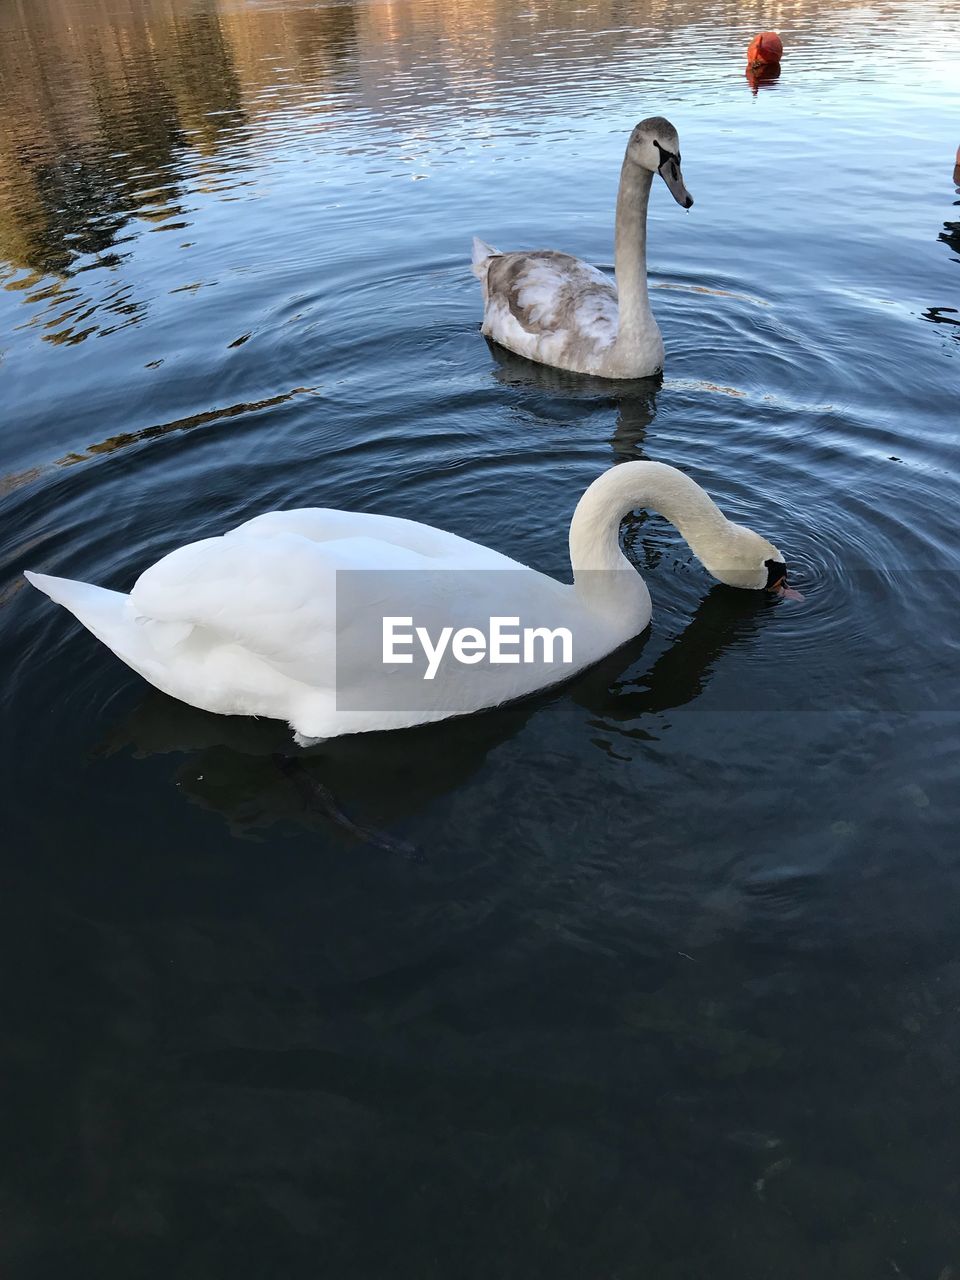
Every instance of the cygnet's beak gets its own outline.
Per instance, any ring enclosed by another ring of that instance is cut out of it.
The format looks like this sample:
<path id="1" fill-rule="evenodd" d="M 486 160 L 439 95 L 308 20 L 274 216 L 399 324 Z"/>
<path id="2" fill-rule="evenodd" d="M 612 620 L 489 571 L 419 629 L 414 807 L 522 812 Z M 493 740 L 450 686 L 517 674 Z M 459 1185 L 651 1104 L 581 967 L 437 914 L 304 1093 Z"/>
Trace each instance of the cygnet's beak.
<path id="1" fill-rule="evenodd" d="M 681 170 L 679 156 L 662 148 L 658 146 L 661 157 L 661 162 L 658 171 L 675 199 L 682 207 L 689 209 L 693 204 L 693 198 L 686 189 Z"/>

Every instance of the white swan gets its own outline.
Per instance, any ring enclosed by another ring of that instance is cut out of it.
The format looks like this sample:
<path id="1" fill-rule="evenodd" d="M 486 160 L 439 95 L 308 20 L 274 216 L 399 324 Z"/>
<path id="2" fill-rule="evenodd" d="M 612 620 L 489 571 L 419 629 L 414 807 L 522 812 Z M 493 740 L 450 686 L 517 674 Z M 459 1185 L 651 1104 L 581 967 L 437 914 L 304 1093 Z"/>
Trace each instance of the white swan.
<path id="1" fill-rule="evenodd" d="M 616 209 L 615 238 L 615 284 L 600 270 L 574 257 L 551 250 L 501 253 L 475 237 L 473 247 L 473 271 L 482 282 L 484 302 L 483 333 L 509 350 L 540 363 L 580 373 L 612 378 L 640 378 L 658 373 L 663 367 L 664 351 L 661 334 L 649 304 L 646 273 L 646 230 L 648 201 L 654 173 L 660 173 L 677 202 L 689 209 L 693 203 L 681 175 L 678 135 L 674 127 L 662 117 L 651 117 L 637 124 L 630 135 L 622 167 Z"/>
<path id="2" fill-rule="evenodd" d="M 568 538 L 575 583 L 568 586 L 483 546 L 412 520 L 326 509 L 267 512 L 227 533 L 175 549 L 142 574 L 128 595 L 79 582 L 28 571 L 28 581 L 69 610 L 122 660 L 157 688 L 189 704 L 216 713 L 264 716 L 288 721 L 301 745 L 347 733 L 398 728 L 478 711 L 545 688 L 589 666 L 646 628 L 652 611 L 647 587 L 620 550 L 619 533 L 623 516 L 638 507 L 653 507 L 675 525 L 714 578 L 746 589 L 784 589 L 786 569 L 778 549 L 755 532 L 730 522 L 695 481 L 665 464 L 635 460 L 609 469 L 589 486 L 576 507 Z M 420 625 L 436 648 L 443 628 L 473 627 L 488 634 L 496 617 L 522 627 L 565 628 L 571 633 L 570 659 L 559 640 L 549 661 L 544 633 L 534 637 L 535 661 L 520 662 L 519 643 L 502 662 L 478 661 L 468 636 L 459 661 L 450 645 L 431 680 L 423 679 L 426 662 L 412 633 Z M 406 619 L 397 633 L 412 635 L 393 650 L 410 656 L 384 661 L 384 619 Z"/>

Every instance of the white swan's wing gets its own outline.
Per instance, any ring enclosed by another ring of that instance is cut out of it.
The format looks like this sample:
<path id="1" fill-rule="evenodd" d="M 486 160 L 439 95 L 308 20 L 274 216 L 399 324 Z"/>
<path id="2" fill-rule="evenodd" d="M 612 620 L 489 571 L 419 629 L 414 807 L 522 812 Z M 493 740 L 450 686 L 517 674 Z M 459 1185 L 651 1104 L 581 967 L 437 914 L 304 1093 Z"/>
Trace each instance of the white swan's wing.
<path id="1" fill-rule="evenodd" d="M 288 678 L 316 687 L 332 687 L 337 641 L 370 627 L 373 614 L 410 613 L 413 606 L 425 615 L 439 615 L 456 597 L 460 573 L 521 568 L 514 561 L 473 543 L 413 522 L 358 513 L 307 510 L 266 514 L 221 537 L 195 542 L 170 553 L 141 575 L 130 594 L 131 613 L 155 649 L 170 659 L 233 646 L 252 654 Z M 350 583 L 341 578 L 338 594 L 338 575 L 351 572 Z"/>
<path id="2" fill-rule="evenodd" d="M 130 593 L 130 606 L 138 624 L 147 628 L 148 637 L 169 650 L 168 637 L 178 636 L 173 645 L 236 645 L 278 666 L 287 666 L 308 643 L 324 649 L 334 626 L 335 562 L 314 544 L 293 536 L 261 539 L 233 534 L 193 543 L 173 551 L 142 574 Z"/>
<path id="3" fill-rule="evenodd" d="M 528 253 L 508 253 L 489 258 L 486 264 L 484 334 L 519 354 L 547 363 L 585 371 L 616 342 L 618 323 L 617 291 L 613 282 L 599 270 L 571 256 L 549 251 Z"/>
<path id="4" fill-rule="evenodd" d="M 513 560 L 487 547 L 425 524 L 397 517 L 322 508 L 304 508 L 269 512 L 254 518 L 232 531 L 235 535 L 246 534 L 269 537 L 291 533 L 316 543 L 326 543 L 347 539 L 364 538 L 383 545 L 385 549 L 406 550 L 436 562 L 432 567 L 483 568 L 517 567 Z M 371 568 L 379 566 L 379 556 L 371 549 Z"/>

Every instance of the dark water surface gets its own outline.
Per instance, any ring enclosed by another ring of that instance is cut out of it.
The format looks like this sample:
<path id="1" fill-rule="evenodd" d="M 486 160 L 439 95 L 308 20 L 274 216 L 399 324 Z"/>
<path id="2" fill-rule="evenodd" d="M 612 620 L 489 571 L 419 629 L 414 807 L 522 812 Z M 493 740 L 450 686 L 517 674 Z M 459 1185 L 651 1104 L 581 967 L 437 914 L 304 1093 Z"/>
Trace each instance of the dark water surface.
<path id="1" fill-rule="evenodd" d="M 6 1276 L 623 1280 L 960 1278 L 960 713 L 956 449 L 960 411 L 960 201 L 953 181 L 960 40 L 953 3 L 648 4 L 601 0 L 439 0 L 312 6 L 288 0 L 0 0 L 0 635 L 5 791 L 2 916 L 4 1104 L 1 1258 Z M 567 524 L 579 492 L 607 465 L 641 456 L 677 464 L 786 552 L 803 606 L 716 587 L 662 519 L 637 515 L 625 537 L 655 599 L 652 630 L 586 676 L 542 698 L 465 722 L 296 753 L 283 726 L 214 718 L 157 695 L 18 576 L 26 566 L 124 588 L 159 554 L 276 506 L 338 505 L 425 519 L 563 575 Z M 650 270 L 668 357 L 664 383 L 612 388 L 543 372 L 487 348 L 468 253 L 474 231 L 504 248 L 555 246 L 610 266 L 615 188 L 628 128 L 654 112 L 677 124 L 694 210 L 684 216 L 659 183 L 651 203 Z M 787 48 L 781 78 L 751 87 L 742 65 L 750 36 L 776 24 Z"/>

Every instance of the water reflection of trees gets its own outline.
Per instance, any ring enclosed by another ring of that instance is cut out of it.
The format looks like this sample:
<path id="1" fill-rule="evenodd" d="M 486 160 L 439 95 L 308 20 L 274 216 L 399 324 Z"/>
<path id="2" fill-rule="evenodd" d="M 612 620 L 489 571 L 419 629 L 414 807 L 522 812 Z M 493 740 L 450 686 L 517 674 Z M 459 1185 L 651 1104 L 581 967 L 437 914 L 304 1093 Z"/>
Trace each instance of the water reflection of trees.
<path id="1" fill-rule="evenodd" d="M 292 107 L 318 123 L 342 111 L 343 95 L 329 91 L 347 83 L 357 106 L 375 102 L 378 121 L 387 128 L 407 114 L 429 121 L 431 109 L 449 120 L 457 105 L 481 106 L 491 94 L 520 111 L 565 90 L 572 67 L 578 78 L 590 67 L 612 84 L 636 75 L 636 50 L 656 50 L 658 68 L 683 65 L 689 54 L 689 31 L 703 20 L 700 5 L 662 0 L 597 0 L 578 11 L 573 31 L 568 0 L 541 0 L 527 8 L 504 0 L 409 0 L 371 5 L 236 5 L 217 0 L 11 0 L 0 8 L 0 275 L 34 302 L 63 308 L 46 336 L 59 341 L 76 341 L 101 327 L 89 311 L 113 311 L 121 324 L 137 321 L 145 305 L 101 275 L 76 282 L 80 269 L 118 266 L 127 251 L 124 246 L 145 223 L 172 229 L 189 216 L 183 194 L 199 176 L 208 190 L 231 185 L 238 155 L 254 150 Z M 817 0 L 792 0 L 777 11 L 795 49 L 817 38 Z M 770 17 L 760 0 L 717 0 L 712 9 L 714 24 L 752 30 Z M 852 0 L 832 0 L 829 13 L 838 23 L 857 12 Z M 541 59 L 531 77 L 531 49 Z M 93 288 L 112 295 L 91 298 Z"/>
<path id="2" fill-rule="evenodd" d="M 184 124 L 204 119 L 207 131 L 224 132 L 241 117 L 239 84 L 214 13 L 199 11 L 169 26 L 165 42 L 152 41 L 150 28 L 142 18 L 122 28 L 108 23 L 104 7 L 95 4 L 94 20 L 69 24 L 65 5 L 42 2 L 23 14 L 24 28 L 0 50 L 0 146 L 6 178 L 0 212 L 0 251 L 12 264 L 39 273 L 68 274 L 80 258 L 105 253 L 117 244 L 124 226 L 143 209 L 162 212 L 174 204 L 179 186 L 175 156 L 184 143 Z"/>
<path id="3" fill-rule="evenodd" d="M 353 36 L 352 8 L 294 13 L 281 23 L 278 14 L 221 13 L 218 0 L 199 0 L 187 7 L 173 0 L 77 0 L 38 0 L 6 16 L 7 29 L 0 40 L 0 260 L 0 276 L 34 303 L 48 304 L 33 320 L 44 322 L 49 340 L 74 343 L 103 328 L 103 313 L 112 314 L 111 327 L 139 319 L 145 307 L 126 288 L 100 278 L 101 296 L 75 278 L 87 268 L 119 266 L 128 252 L 123 248 L 146 222 L 157 229 L 182 227 L 189 213 L 183 195 L 190 178 L 208 171 L 211 157 L 229 168 L 229 151 L 243 144 L 248 118 L 243 86 L 265 81 L 283 60 L 303 83 L 312 80 L 345 55 Z"/>

